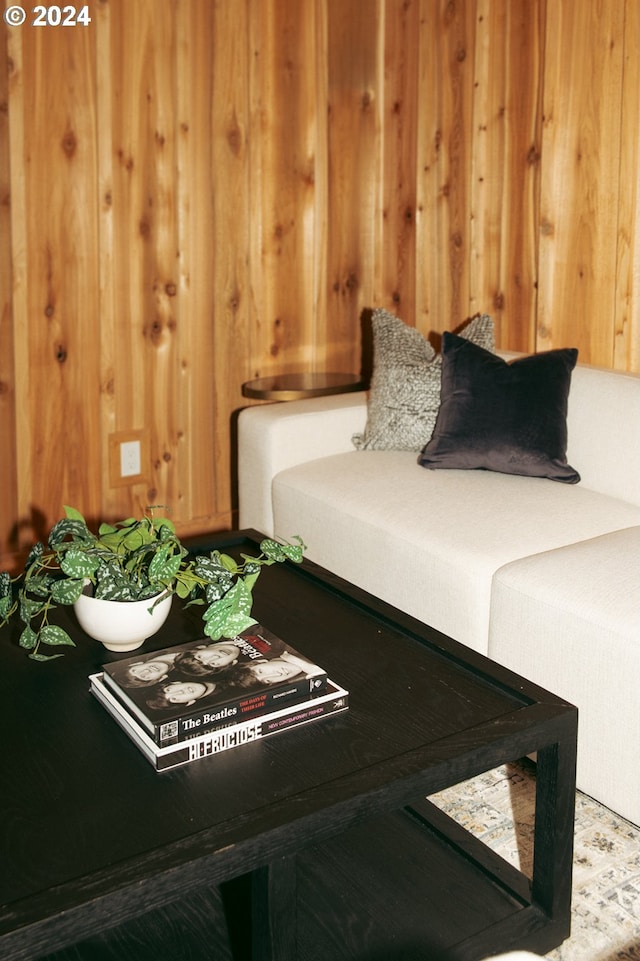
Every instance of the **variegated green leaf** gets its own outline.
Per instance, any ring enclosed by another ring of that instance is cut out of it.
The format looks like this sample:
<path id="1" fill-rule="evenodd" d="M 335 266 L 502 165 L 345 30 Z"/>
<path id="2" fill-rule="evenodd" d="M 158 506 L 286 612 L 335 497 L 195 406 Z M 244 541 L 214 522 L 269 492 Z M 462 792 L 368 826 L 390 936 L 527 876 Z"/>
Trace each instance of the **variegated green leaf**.
<path id="1" fill-rule="evenodd" d="M 43 575 L 29 578 L 28 592 L 38 598 L 47 598 L 50 592 L 50 588 L 53 581 L 52 577 L 48 575 Z"/>
<path id="2" fill-rule="evenodd" d="M 167 583 L 172 580 L 179 570 L 182 560 L 180 554 L 170 555 L 165 551 L 156 554 L 149 566 L 149 576 L 152 581 Z"/>
<path id="3" fill-rule="evenodd" d="M 286 558 L 296 563 L 301 563 L 303 558 L 303 553 L 304 549 L 303 545 L 297 545 L 287 544 L 282 546 L 282 551 Z"/>
<path id="4" fill-rule="evenodd" d="M 240 613 L 236 613 L 228 616 L 220 628 L 221 632 L 219 636 L 233 638 L 256 623 L 255 619 L 247 615 Z"/>
<path id="5" fill-rule="evenodd" d="M 203 618 L 205 622 L 205 633 L 214 640 L 222 636 L 234 636 L 239 632 L 235 630 L 236 623 L 244 622 L 248 619 L 251 624 L 250 617 L 253 599 L 250 591 L 241 579 L 225 594 L 223 598 L 211 604 L 204 613 Z"/>
<path id="6" fill-rule="evenodd" d="M 84 584 L 83 580 L 57 580 L 52 584 L 51 591 L 51 596 L 55 602 L 64 605 L 72 605 L 80 596 L 82 592 Z"/>
<path id="7" fill-rule="evenodd" d="M 228 572 L 226 570 L 215 556 L 210 557 L 202 555 L 195 558 L 195 572 L 201 577 L 205 579 L 210 579 L 218 577 L 222 573 L 228 576 Z"/>
<path id="8" fill-rule="evenodd" d="M 137 594 L 130 584 L 123 582 L 111 582 L 102 586 L 100 592 L 96 592 L 96 596 L 103 600 L 126 601 L 137 600 Z"/>
<path id="9" fill-rule="evenodd" d="M 39 635 L 42 642 L 48 645 L 55 646 L 75 646 L 74 642 L 65 630 L 55 625 L 48 624 L 41 628 Z"/>
<path id="10" fill-rule="evenodd" d="M 33 650 L 37 644 L 37 635 L 29 625 L 21 633 L 19 641 L 19 646 L 27 650 Z"/>
<path id="11" fill-rule="evenodd" d="M 283 551 L 283 545 L 271 539 L 266 539 L 261 542 L 260 547 L 261 551 L 270 559 L 274 561 L 280 562 L 285 560 L 285 555 Z"/>
<path id="12" fill-rule="evenodd" d="M 79 550 L 73 549 L 69 549 L 60 562 L 60 566 L 63 572 L 74 579 L 80 579 L 92 575 L 99 565 L 99 559 L 94 556 L 90 556 Z"/>
<path id="13" fill-rule="evenodd" d="M 27 622 L 42 611 L 45 605 L 44 605 L 39 601 L 22 596 L 20 599 L 19 607 L 20 617 L 23 622 Z"/>

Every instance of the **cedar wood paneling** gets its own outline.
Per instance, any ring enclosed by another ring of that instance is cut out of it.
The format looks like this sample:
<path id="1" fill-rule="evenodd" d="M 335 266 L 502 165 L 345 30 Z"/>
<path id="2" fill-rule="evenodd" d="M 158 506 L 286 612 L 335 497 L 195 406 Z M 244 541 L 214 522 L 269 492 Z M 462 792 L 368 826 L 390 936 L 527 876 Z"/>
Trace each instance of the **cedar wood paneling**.
<path id="1" fill-rule="evenodd" d="M 636 0 L 193 0 L 93 0 L 89 27 L 1 27 L 0 51 L 0 553 L 5 559 L 45 532 L 68 502 L 92 518 L 125 516 L 152 504 L 167 504 L 182 533 L 233 525 L 235 424 L 243 380 L 293 370 L 360 370 L 362 359 L 361 329 L 372 306 L 383 305 L 434 338 L 481 310 L 495 317 L 500 347 L 528 351 L 575 344 L 583 362 L 637 372 L 640 329 L 639 56 L 640 16 Z M 111 485 L 109 437 L 127 430 L 144 430 L 150 448 L 141 484 Z"/>

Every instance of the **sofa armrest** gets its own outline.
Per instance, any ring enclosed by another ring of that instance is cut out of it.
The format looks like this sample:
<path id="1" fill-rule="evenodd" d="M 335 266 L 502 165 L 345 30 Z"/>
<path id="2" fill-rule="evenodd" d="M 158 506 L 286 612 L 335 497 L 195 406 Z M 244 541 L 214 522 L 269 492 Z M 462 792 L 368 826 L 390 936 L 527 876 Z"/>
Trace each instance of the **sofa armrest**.
<path id="1" fill-rule="evenodd" d="M 367 392 L 358 392 L 250 407 L 241 411 L 238 424 L 238 463 L 239 523 L 241 528 L 253 528 L 273 537 L 272 479 L 282 470 L 314 459 L 354 450 L 352 435 L 365 429 L 367 411 Z"/>

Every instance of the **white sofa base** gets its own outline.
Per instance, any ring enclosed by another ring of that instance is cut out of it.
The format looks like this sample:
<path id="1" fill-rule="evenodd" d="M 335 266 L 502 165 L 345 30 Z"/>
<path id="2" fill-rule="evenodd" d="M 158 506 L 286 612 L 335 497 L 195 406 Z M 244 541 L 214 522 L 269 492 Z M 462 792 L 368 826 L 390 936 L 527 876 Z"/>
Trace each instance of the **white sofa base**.
<path id="1" fill-rule="evenodd" d="M 494 581 L 489 639 L 489 656 L 543 687 L 580 706 L 577 772 L 578 787 L 635 823 L 640 823 L 640 696 L 640 527 L 634 527 L 510 563 L 497 572 Z"/>

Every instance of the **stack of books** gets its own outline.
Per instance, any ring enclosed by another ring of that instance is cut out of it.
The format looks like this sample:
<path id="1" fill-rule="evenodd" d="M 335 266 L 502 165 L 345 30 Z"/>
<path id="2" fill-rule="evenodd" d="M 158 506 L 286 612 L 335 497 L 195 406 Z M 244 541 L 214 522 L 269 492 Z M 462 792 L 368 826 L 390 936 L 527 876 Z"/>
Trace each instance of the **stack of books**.
<path id="1" fill-rule="evenodd" d="M 156 769 L 164 771 L 347 710 L 349 692 L 328 678 L 325 670 L 311 662 L 264 627 L 256 624 L 233 639 L 214 642 L 204 639 L 129 658 L 104 665 L 102 672 L 90 676 L 91 691 Z"/>

